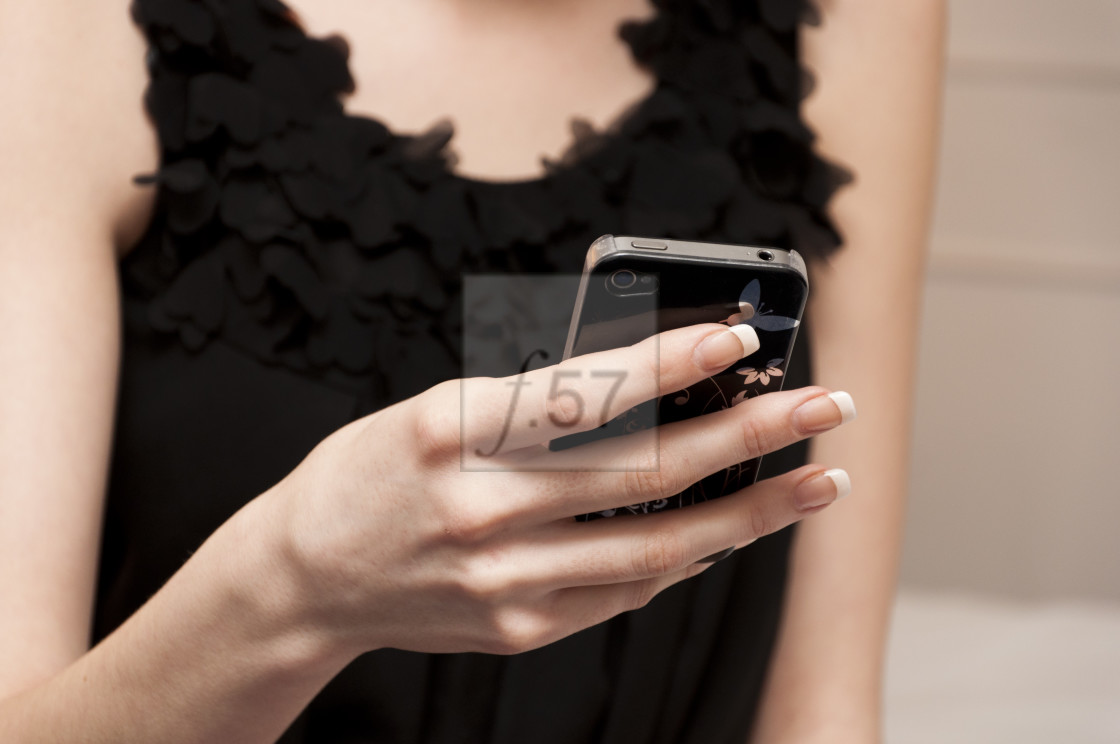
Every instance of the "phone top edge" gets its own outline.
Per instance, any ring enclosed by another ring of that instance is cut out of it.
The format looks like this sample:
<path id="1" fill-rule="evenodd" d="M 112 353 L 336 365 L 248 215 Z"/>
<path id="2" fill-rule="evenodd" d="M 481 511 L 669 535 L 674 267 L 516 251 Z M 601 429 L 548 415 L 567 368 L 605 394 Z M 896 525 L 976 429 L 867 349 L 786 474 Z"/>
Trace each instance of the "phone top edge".
<path id="1" fill-rule="evenodd" d="M 584 269 L 585 273 L 590 273 L 594 266 L 601 261 L 603 257 L 610 255 L 616 252 L 615 243 L 615 236 L 608 234 L 600 237 L 592 243 L 585 257 L 585 262 Z"/>
<path id="2" fill-rule="evenodd" d="M 780 268 L 794 271 L 808 287 L 808 273 L 804 258 L 795 250 L 788 250 L 766 246 L 742 245 L 658 238 L 604 235 L 593 242 L 587 254 L 585 270 L 589 272 L 603 261 L 611 257 L 630 256 L 649 258 L 668 255 L 677 260 L 714 261 L 737 265 L 771 269 Z M 761 252 L 768 252 L 773 256 L 772 260 L 764 260 L 758 257 Z M 664 248 L 634 247 L 635 243 L 642 245 L 664 245 Z"/>

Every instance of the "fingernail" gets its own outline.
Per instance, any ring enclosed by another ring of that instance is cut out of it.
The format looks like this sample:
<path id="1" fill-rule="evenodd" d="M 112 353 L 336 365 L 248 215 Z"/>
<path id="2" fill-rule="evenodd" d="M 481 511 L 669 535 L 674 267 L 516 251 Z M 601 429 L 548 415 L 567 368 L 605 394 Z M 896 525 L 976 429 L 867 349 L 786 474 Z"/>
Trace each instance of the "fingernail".
<path id="1" fill-rule="evenodd" d="M 793 424 L 801 433 L 815 433 L 825 431 L 855 419 L 857 414 L 854 402 L 850 394 L 842 391 L 838 391 L 827 395 L 822 395 L 805 402 L 793 412 Z"/>
<path id="2" fill-rule="evenodd" d="M 703 369 L 722 369 L 760 349 L 760 343 L 754 328 L 745 324 L 739 324 L 726 331 L 715 333 L 705 338 L 696 349 L 696 361 Z"/>
<path id="3" fill-rule="evenodd" d="M 797 508 L 803 511 L 823 506 L 845 497 L 851 492 L 851 483 L 848 474 L 843 469 L 830 469 L 799 484 L 793 493 L 793 500 Z"/>

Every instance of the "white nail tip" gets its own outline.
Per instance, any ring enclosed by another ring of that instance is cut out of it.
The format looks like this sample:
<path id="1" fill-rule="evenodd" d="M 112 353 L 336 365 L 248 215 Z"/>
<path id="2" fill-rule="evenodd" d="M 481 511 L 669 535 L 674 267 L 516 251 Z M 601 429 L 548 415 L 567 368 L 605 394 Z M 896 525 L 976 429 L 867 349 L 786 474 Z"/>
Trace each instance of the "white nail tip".
<path id="1" fill-rule="evenodd" d="M 851 482 L 848 473 L 842 469 L 831 469 L 824 472 L 823 475 L 829 477 L 833 482 L 836 488 L 837 493 L 836 500 L 840 500 L 850 494 L 851 490 Z"/>
<path id="2" fill-rule="evenodd" d="M 739 324 L 731 327 L 731 331 L 735 334 L 742 344 L 744 357 L 754 353 L 760 348 L 760 342 L 754 328 L 746 324 Z"/>
<path id="3" fill-rule="evenodd" d="M 842 419 L 841 424 L 845 424 L 853 420 L 857 417 L 857 413 L 853 398 L 849 393 L 841 391 L 830 393 L 828 396 L 838 407 L 842 415 Z"/>

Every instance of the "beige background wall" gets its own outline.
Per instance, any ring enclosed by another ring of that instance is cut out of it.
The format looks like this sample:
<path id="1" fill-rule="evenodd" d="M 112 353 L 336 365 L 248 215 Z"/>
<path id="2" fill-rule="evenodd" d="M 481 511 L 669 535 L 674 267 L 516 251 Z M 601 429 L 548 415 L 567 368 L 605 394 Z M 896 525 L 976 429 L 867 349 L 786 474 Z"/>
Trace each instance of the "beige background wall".
<path id="1" fill-rule="evenodd" d="M 912 485 L 902 582 L 906 589 L 951 589 L 1027 598 L 1120 599 L 1120 0 L 957 0 L 951 3 L 950 55 L 944 113 L 941 176 L 925 302 Z"/>

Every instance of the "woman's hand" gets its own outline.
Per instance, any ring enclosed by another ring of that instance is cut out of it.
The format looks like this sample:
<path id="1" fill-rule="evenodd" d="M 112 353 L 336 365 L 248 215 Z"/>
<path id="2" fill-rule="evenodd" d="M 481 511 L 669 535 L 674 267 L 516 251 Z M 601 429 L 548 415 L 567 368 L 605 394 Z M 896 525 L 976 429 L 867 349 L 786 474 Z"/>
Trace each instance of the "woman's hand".
<path id="1" fill-rule="evenodd" d="M 513 378 L 455 380 L 350 424 L 328 437 L 283 481 L 263 496 L 281 511 L 292 570 L 313 623 L 353 655 L 382 646 L 430 652 L 516 653 L 536 648 L 648 602 L 662 589 L 705 570 L 697 561 L 730 546 L 741 546 L 823 508 L 848 490 L 846 474 L 811 465 L 713 501 L 651 515 L 578 522 L 572 516 L 668 497 L 707 475 L 836 426 L 854 414 L 849 397 L 815 388 L 768 394 L 721 411 L 644 432 L 551 452 L 547 442 L 565 434 L 588 430 L 654 396 L 674 392 L 722 370 L 758 347 L 753 329 L 710 324 L 671 331 L 631 347 L 582 356 Z"/>

